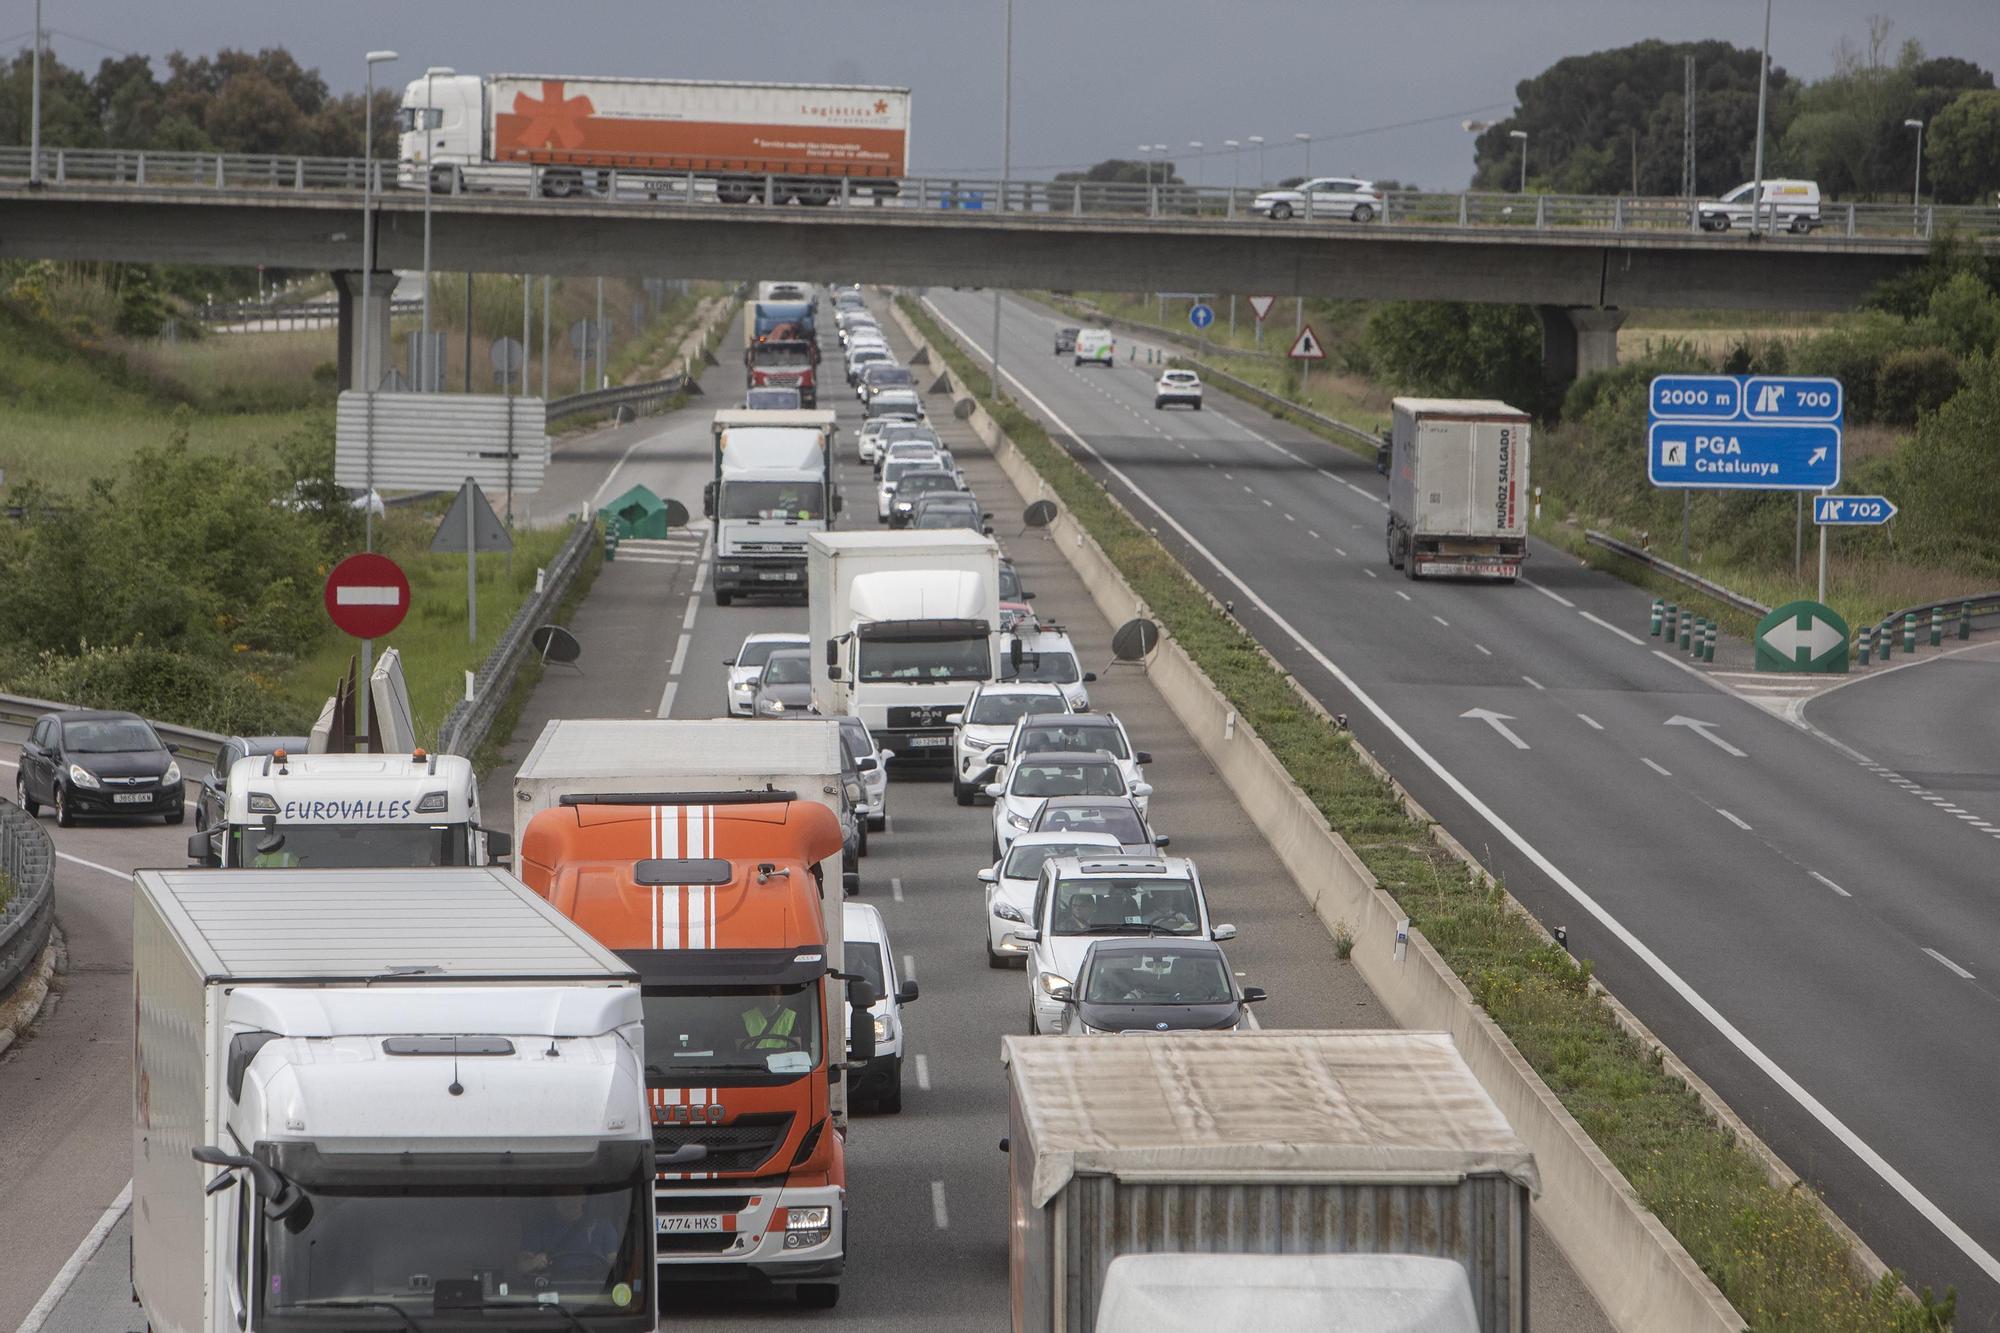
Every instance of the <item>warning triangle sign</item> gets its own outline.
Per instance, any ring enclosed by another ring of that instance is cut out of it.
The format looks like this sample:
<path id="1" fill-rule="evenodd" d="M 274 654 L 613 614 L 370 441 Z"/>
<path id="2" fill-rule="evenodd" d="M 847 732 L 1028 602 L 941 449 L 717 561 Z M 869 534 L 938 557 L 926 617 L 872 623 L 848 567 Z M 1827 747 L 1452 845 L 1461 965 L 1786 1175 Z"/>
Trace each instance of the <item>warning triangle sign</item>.
<path id="1" fill-rule="evenodd" d="M 429 546 L 432 553 L 464 553 L 467 549 L 467 519 L 470 511 L 473 544 L 477 551 L 507 551 L 513 548 L 511 537 L 480 487 L 469 477 L 462 485 Z"/>
<path id="2" fill-rule="evenodd" d="M 1252 296 L 1248 298 L 1250 306 L 1256 318 L 1260 322 L 1264 320 L 1273 306 L 1276 298 L 1272 296 Z"/>
<path id="3" fill-rule="evenodd" d="M 1325 352 L 1311 325 L 1304 325 L 1288 352 L 1289 358 L 1310 361 L 1325 360 Z"/>

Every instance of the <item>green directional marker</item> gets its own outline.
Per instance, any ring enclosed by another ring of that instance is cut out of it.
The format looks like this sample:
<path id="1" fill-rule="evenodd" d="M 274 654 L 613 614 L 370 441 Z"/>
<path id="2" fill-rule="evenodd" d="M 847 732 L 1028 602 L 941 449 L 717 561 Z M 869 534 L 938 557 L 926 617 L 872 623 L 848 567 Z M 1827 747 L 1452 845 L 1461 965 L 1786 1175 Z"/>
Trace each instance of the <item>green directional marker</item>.
<path id="1" fill-rule="evenodd" d="M 1764 672 L 1845 674 L 1849 668 L 1849 627 L 1839 615 L 1826 606 L 1810 600 L 1799 600 L 1776 608 L 1755 628 L 1755 670 Z"/>

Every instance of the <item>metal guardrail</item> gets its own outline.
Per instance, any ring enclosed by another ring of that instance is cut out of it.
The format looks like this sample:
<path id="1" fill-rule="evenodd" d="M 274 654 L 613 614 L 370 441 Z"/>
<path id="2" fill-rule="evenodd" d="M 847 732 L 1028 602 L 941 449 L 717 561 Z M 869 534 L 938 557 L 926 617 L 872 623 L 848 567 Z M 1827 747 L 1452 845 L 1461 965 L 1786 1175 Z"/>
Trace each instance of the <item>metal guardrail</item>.
<path id="1" fill-rule="evenodd" d="M 1941 611 L 1947 618 L 1947 632 L 1969 604 L 1974 620 L 2000 618 L 2000 590 L 1982 594 L 1946 598 L 1893 611 L 1873 626 L 1878 640 L 1902 628 L 1907 617 L 1914 617 L 1920 629 L 1927 634 L 1931 615 Z"/>
<path id="2" fill-rule="evenodd" d="M 595 519 L 577 523 L 546 572 L 541 590 L 522 604 L 476 673 L 472 701 L 457 701 L 439 727 L 435 747 L 438 752 L 473 756 L 483 744 L 523 662 L 533 650 L 531 637 L 535 629 L 548 621 L 560 605 L 591 552 L 601 541 Z"/>
<path id="3" fill-rule="evenodd" d="M 164 742 L 176 746 L 176 757 L 181 760 L 186 781 L 198 781 L 203 774 L 199 772 L 186 772 L 191 761 L 205 769 L 212 766 L 228 738 L 222 735 L 166 723 L 152 722 L 152 726 Z M 72 710 L 82 705 L 0 693 L 0 739 L 17 743 L 26 739 L 35 722 L 44 715 Z"/>
<path id="4" fill-rule="evenodd" d="M 1753 600 L 1695 573 L 1609 535 L 1595 530 L 1586 530 L 1586 540 L 1590 543 L 1636 561 L 1737 609 L 1761 618 L 1769 614 L 1773 608 Z"/>
<path id="5" fill-rule="evenodd" d="M 632 385 L 615 386 L 549 400 L 546 408 L 547 420 L 552 423 L 577 415 L 625 406 L 656 410 L 678 394 L 700 394 L 699 386 L 687 374 L 678 374 L 661 380 Z"/>
<path id="6" fill-rule="evenodd" d="M 0 802 L 0 869 L 13 893 L 0 910 L 0 998 L 9 994 L 47 942 L 53 924 L 55 855 L 52 840 L 36 819 L 14 804 Z"/>
<path id="7" fill-rule="evenodd" d="M 1369 227 L 1428 232 L 1579 232 L 1662 235 L 1701 233 L 1696 202 L 1680 198 L 1390 190 L 1366 208 L 1343 206 L 1326 215 L 1318 203 L 1302 203 L 1288 219 L 1275 221 L 1254 211 L 1255 199 L 1271 187 L 1203 187 L 1179 183 L 995 180 L 972 177 L 906 177 L 899 180 L 701 172 L 638 168 L 596 170 L 567 166 L 469 164 L 437 168 L 440 193 L 550 200 L 556 208 L 570 195 L 602 205 L 740 207 L 768 199 L 781 206 L 794 198 L 817 205 L 1009 216 L 1022 219 L 1188 220 L 1259 227 Z M 364 165 L 361 159 L 97 149 L 43 148 L 39 180 L 48 187 L 220 192 L 252 196 L 274 192 L 346 192 L 361 200 Z M 1945 230 L 2000 237 L 2000 209 L 1976 205 L 1823 203 L 1820 226 L 1811 234 L 1769 238 L 1802 245 L 1860 240 L 1925 241 Z M 421 192 L 423 183 L 404 163 L 375 161 L 375 190 L 385 198 Z M 0 183 L 26 186 L 31 178 L 31 151 L 19 146 L 0 149 Z"/>
<path id="8" fill-rule="evenodd" d="M 1382 443 L 1381 436 L 1318 412 L 1192 357 L 1177 356 L 1172 358 L 1174 363 L 1194 369 L 1208 382 L 1222 383 L 1239 396 L 1354 441 L 1372 452 Z"/>
<path id="9" fill-rule="evenodd" d="M 201 322 L 213 324 L 289 321 L 308 321 L 329 322 L 338 319 L 339 307 L 337 302 L 328 300 L 281 305 L 252 302 L 206 305 L 194 308 L 193 314 Z M 392 315 L 408 315 L 421 313 L 423 303 L 420 298 L 391 300 L 389 307 Z"/>

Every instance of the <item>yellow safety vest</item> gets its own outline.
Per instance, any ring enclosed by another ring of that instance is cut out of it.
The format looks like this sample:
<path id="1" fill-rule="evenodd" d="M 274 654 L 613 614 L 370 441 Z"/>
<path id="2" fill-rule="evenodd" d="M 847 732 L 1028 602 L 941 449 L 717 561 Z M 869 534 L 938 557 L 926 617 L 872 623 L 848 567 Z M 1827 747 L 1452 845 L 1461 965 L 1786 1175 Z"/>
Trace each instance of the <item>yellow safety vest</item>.
<path id="1" fill-rule="evenodd" d="M 791 1044 L 774 1039 L 791 1037 L 796 1022 L 797 1012 L 787 1007 L 775 1019 L 768 1018 L 761 1009 L 747 1010 L 743 1016 L 743 1022 L 753 1046 L 763 1044 L 762 1039 L 768 1037 L 773 1039 L 769 1044 L 775 1046 Z"/>

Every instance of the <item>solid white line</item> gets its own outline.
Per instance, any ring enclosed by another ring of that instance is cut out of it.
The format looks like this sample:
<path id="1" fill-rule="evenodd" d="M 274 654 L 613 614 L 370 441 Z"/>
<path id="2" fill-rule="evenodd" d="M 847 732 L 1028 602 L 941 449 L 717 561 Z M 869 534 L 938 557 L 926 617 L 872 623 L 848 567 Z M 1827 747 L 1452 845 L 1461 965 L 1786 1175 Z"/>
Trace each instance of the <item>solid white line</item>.
<path id="1" fill-rule="evenodd" d="M 58 850 L 56 855 L 61 859 L 95 870 L 122 880 L 130 878 L 131 872 L 117 869 Z"/>
<path id="2" fill-rule="evenodd" d="M 917 1084 L 920 1090 L 931 1091 L 930 1074 L 926 1055 L 919 1053 L 914 1056 L 915 1075 Z"/>
<path id="3" fill-rule="evenodd" d="M 904 901 L 904 896 L 901 877 L 893 875 L 890 880 L 892 900 L 899 902 Z"/>
<path id="4" fill-rule="evenodd" d="M 1412 754 L 1501 836 L 1604 927 L 1791 1098 L 1993 1280 L 2000 1283 L 2000 1261 L 1765 1052 L 1651 948 L 1524 837 L 1449 770 L 1343 669 L 1318 649 L 1176 519 L 1068 425 L 1010 371 L 1002 371 L 1029 401 L 1156 514 L 1316 662 Z M 964 343 L 983 356 L 978 344 L 926 299 L 925 304 Z"/>
<path id="5" fill-rule="evenodd" d="M 1923 951 L 1962 979 L 1970 980 L 1974 979 L 1974 975 L 1967 970 L 1936 950 L 1928 947 L 1923 947 Z"/>
<path id="6" fill-rule="evenodd" d="M 949 1221 L 945 1198 L 944 1185 L 942 1181 L 931 1181 L 932 1206 L 935 1226 L 940 1230 L 949 1228 Z"/>
<path id="7" fill-rule="evenodd" d="M 1587 611 L 1579 611 L 1581 617 L 1615 634 L 1635 646 L 1646 647 L 1645 641 Z"/>
<path id="8" fill-rule="evenodd" d="M 18 1328 L 17 1333 L 38 1333 L 84 1267 L 102 1245 L 108 1235 L 130 1204 L 132 1186 L 129 1180 L 116 1198 L 103 1212 L 73 1252 Z"/>
<path id="9" fill-rule="evenodd" d="M 1808 871 L 1810 876 L 1843 897 L 1852 897 L 1851 893 L 1818 871 Z"/>
<path id="10" fill-rule="evenodd" d="M 1587 715 L 1578 712 L 1577 716 L 1587 725 L 1594 730 L 1599 731 L 1604 731 L 1603 726 Z"/>
<path id="11" fill-rule="evenodd" d="M 1525 682 L 1538 691 L 1545 691 L 1546 687 L 1530 676 L 1523 675 L 1522 678 Z"/>
<path id="12" fill-rule="evenodd" d="M 682 672 L 691 637 L 688 633 L 684 632 L 679 636 L 670 664 L 668 673 L 670 677 L 678 677 Z"/>
<path id="13" fill-rule="evenodd" d="M 1662 776 L 1671 777 L 1670 771 L 1651 759 L 1642 756 L 1642 762 L 1654 771 Z"/>
<path id="14" fill-rule="evenodd" d="M 1549 589 L 1535 582 L 1524 577 L 1520 582 L 1567 608 L 1574 608 L 1574 603 Z"/>
<path id="15" fill-rule="evenodd" d="M 1728 810 L 1717 807 L 1718 813 L 1744 831 L 1751 831 L 1751 826 L 1739 817 Z"/>

